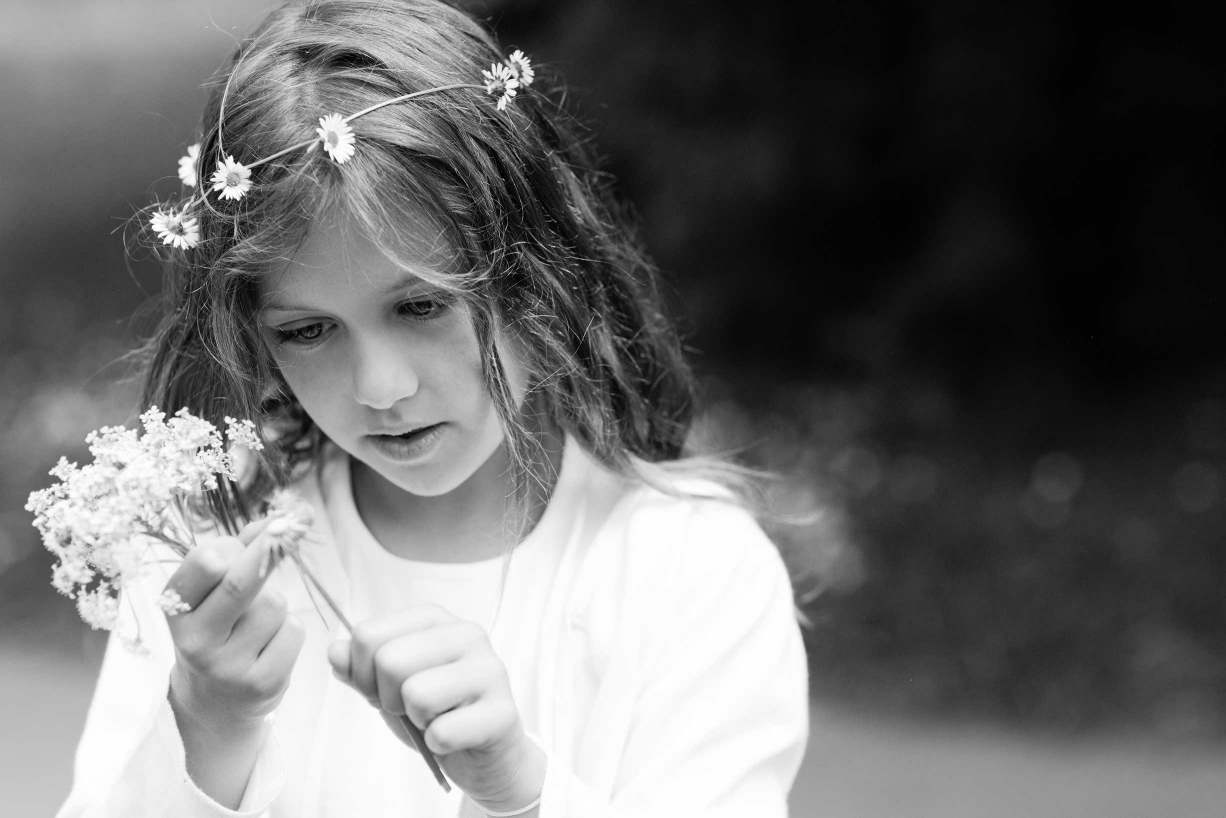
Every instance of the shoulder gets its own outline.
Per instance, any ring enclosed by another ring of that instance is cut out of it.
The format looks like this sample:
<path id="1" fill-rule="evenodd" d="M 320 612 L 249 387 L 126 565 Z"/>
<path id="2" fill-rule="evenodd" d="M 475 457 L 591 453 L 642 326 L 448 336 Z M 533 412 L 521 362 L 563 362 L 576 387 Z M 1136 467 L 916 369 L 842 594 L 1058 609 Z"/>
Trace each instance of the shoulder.
<path id="1" fill-rule="evenodd" d="M 791 583 L 779 551 L 752 515 L 726 488 L 713 481 L 688 475 L 663 473 L 650 485 L 641 481 L 628 482 L 605 521 L 590 555 L 589 578 L 619 576 L 627 586 L 634 586 L 639 600 L 686 597 L 694 601 L 760 588 L 770 596 L 785 595 L 791 600 Z"/>
<path id="2" fill-rule="evenodd" d="M 584 648 L 593 668 L 607 669 L 628 662 L 639 668 L 697 667 L 717 668 L 721 662 L 758 661 L 787 670 L 788 678 L 803 676 L 803 654 L 791 580 L 779 552 L 749 511 L 714 484 L 691 483 L 683 487 L 696 493 L 675 494 L 672 488 L 637 484 L 624 492 L 585 555 L 570 604 L 570 621 L 584 636 Z"/>

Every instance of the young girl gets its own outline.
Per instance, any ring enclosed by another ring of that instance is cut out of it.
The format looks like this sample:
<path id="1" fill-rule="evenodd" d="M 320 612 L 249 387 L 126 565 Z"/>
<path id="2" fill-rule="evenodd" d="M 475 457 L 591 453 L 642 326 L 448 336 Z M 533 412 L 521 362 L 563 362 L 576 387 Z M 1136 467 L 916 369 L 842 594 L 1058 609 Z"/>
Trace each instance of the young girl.
<path id="1" fill-rule="evenodd" d="M 148 347 L 146 404 L 189 410 L 218 424 L 225 415 L 257 418 L 267 445 L 241 483 L 210 506 L 217 525 L 172 572 L 126 592 L 147 649 L 137 653 L 111 640 L 77 757 L 75 783 L 61 816 L 763 816 L 782 816 L 808 733 L 806 668 L 788 576 L 776 551 L 728 486 L 733 469 L 686 456 L 694 386 L 673 329 L 661 313 L 653 268 L 636 248 L 557 99 L 520 51 L 506 59 L 490 35 L 456 9 L 433 1 L 326 0 L 279 8 L 237 51 L 212 88 L 200 143 L 182 160 L 183 200 L 153 213 L 150 225 L 169 253 L 165 317 Z M 277 538 L 264 514 L 272 490 L 287 485 L 311 503 L 315 521 L 299 546 L 301 558 L 355 628 L 326 617 L 291 561 L 266 571 Z M 414 725 L 454 789 L 440 788 L 403 719 Z M 154 604 L 166 585 L 187 608 L 170 616 Z"/>

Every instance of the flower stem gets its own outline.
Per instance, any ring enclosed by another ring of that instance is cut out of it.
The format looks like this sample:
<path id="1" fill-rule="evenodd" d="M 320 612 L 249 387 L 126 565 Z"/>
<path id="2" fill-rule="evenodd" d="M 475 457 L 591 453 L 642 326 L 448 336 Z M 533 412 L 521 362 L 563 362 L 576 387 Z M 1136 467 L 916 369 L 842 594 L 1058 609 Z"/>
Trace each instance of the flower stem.
<path id="1" fill-rule="evenodd" d="M 426 745 L 424 737 L 419 729 L 406 715 L 401 714 L 399 720 L 436 779 L 446 792 L 450 792 L 451 786 L 443 774 L 433 754 Z M 331 597 L 307 566 L 302 558 L 296 545 L 287 549 L 302 575 L 319 594 L 329 608 L 346 630 L 352 634 L 353 628 L 350 622 L 341 611 L 335 600 Z"/>
<path id="2" fill-rule="evenodd" d="M 456 83 L 409 93 L 378 102 L 343 118 L 343 122 L 347 123 L 381 108 L 428 94 L 462 88 L 484 89 L 484 86 L 470 83 Z"/>
<path id="3" fill-rule="evenodd" d="M 305 579 L 309 581 L 314 591 L 318 592 L 330 610 L 346 630 L 352 633 L 353 627 L 347 617 L 343 614 L 338 605 L 306 565 L 296 545 L 286 549 Z"/>

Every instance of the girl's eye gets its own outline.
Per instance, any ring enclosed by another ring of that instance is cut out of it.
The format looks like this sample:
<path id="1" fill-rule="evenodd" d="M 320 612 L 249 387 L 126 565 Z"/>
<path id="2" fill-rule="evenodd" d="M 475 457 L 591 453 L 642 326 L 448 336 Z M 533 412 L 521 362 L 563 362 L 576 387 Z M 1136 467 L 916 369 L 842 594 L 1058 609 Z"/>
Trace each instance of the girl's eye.
<path id="1" fill-rule="evenodd" d="M 323 323 L 319 322 L 286 329 L 282 328 L 274 328 L 273 333 L 277 344 L 283 344 L 303 346 L 312 346 L 322 338 L 327 328 Z"/>
<path id="2" fill-rule="evenodd" d="M 400 311 L 417 320 L 429 320 L 440 317 L 447 312 L 451 305 L 451 301 L 441 296 L 433 296 L 433 297 L 403 302 L 400 306 Z"/>

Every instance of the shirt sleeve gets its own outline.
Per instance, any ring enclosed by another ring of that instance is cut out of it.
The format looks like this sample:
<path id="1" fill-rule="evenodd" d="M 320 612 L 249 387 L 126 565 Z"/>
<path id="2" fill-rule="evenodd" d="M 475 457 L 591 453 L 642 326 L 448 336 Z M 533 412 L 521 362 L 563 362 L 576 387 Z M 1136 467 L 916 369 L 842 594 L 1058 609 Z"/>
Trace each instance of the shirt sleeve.
<path id="1" fill-rule="evenodd" d="M 73 787 L 57 816 L 61 818 L 159 818 L 172 815 L 189 818 L 253 818 L 270 815 L 269 808 L 285 780 L 285 762 L 273 726 L 264 742 L 239 810 L 229 810 L 202 793 L 186 772 L 184 748 L 167 695 L 174 650 L 162 611 L 153 603 L 152 585 L 143 582 L 130 587 L 122 601 L 122 621 L 109 640 L 98 681 L 75 758 Z M 133 648 L 131 636 L 140 634 L 140 647 Z"/>
<path id="2" fill-rule="evenodd" d="M 728 504 L 702 503 L 690 520 L 678 558 L 663 564 L 650 584 L 651 591 L 624 602 L 623 613 L 628 612 L 642 635 L 632 703 L 611 792 L 597 793 L 570 770 L 565 759 L 551 753 L 542 796 L 540 818 L 661 818 L 681 815 L 714 818 L 751 815 L 762 818 L 787 815 L 787 796 L 799 768 L 808 735 L 808 666 L 795 613 L 791 583 L 777 550 L 747 513 Z M 663 531 L 640 529 L 639 537 L 658 540 Z M 649 543 L 665 549 L 677 543 Z"/>

